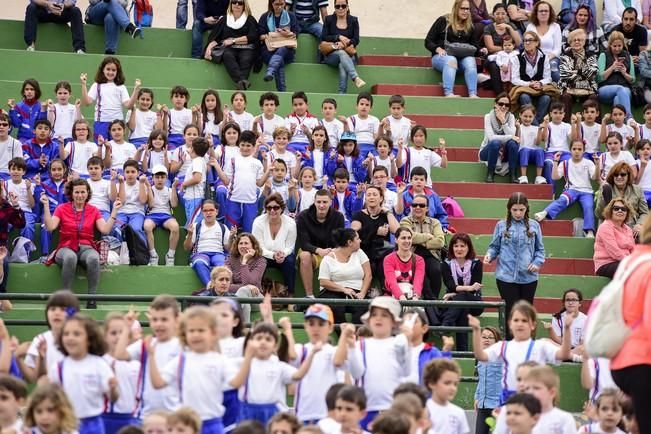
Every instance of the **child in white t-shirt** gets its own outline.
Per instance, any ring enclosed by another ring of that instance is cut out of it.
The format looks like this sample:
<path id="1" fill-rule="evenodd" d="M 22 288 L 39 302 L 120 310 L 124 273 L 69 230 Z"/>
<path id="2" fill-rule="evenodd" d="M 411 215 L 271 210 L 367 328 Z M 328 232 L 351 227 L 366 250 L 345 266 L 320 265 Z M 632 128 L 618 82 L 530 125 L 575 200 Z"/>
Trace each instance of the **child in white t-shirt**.
<path id="1" fill-rule="evenodd" d="M 347 126 L 347 121 L 345 116 L 341 115 L 337 116 L 337 101 L 333 98 L 325 98 L 322 103 L 322 111 L 323 119 L 321 119 L 320 124 L 326 129 L 328 138 L 327 143 L 329 144 L 329 148 L 335 148 L 340 139 L 342 134 Z"/>
<path id="2" fill-rule="evenodd" d="M 213 145 L 219 145 L 221 142 L 221 128 L 224 121 L 224 114 L 222 108 L 221 100 L 217 91 L 213 89 L 209 89 L 204 92 L 200 105 L 195 105 L 192 110 L 196 118 L 196 123 L 200 128 L 203 136 L 212 138 Z"/>
<path id="3" fill-rule="evenodd" d="M 277 159 L 281 159 L 285 162 L 287 169 L 287 174 L 292 178 L 297 178 L 300 170 L 302 154 L 298 152 L 294 153 L 287 149 L 290 137 L 290 134 L 288 129 L 284 127 L 280 127 L 275 129 L 272 135 L 273 139 L 273 146 L 267 154 L 267 165 L 272 164 Z"/>
<path id="4" fill-rule="evenodd" d="M 162 129 L 155 129 L 150 134 L 146 142 L 139 147 L 134 158 L 141 164 L 142 172 L 147 175 L 148 179 L 152 180 L 152 168 L 158 166 L 163 166 L 168 172 L 171 166 L 172 154 L 168 149 L 167 135 Z M 166 181 L 166 185 L 169 186 L 169 181 Z M 197 127 L 190 127 L 196 129 Z"/>
<path id="5" fill-rule="evenodd" d="M 385 117 L 382 121 L 380 127 L 381 133 L 390 137 L 396 145 L 401 139 L 403 143 L 408 143 L 413 122 L 403 115 L 405 108 L 405 98 L 401 95 L 392 95 L 389 100 L 390 115 Z"/>
<path id="6" fill-rule="evenodd" d="M 299 183 L 300 187 L 295 191 L 294 200 L 296 204 L 296 215 L 310 207 L 314 203 L 316 195 L 317 189 L 314 184 L 317 176 L 314 168 L 310 167 L 304 167 L 299 174 Z"/>
<path id="7" fill-rule="evenodd" d="M 371 94 L 367 92 L 361 92 L 357 97 L 356 109 L 357 113 L 349 117 L 347 121 L 348 130 L 356 135 L 360 151 L 360 155 L 365 159 L 369 153 L 374 153 L 374 142 L 380 131 L 380 122 L 378 118 L 370 114 L 373 104 L 373 98 Z"/>
<path id="8" fill-rule="evenodd" d="M 556 407 L 558 400 L 558 396 L 560 389 L 560 378 L 551 366 L 538 366 L 530 369 L 524 380 L 526 387 L 526 392 L 532 395 L 540 401 L 542 413 L 539 420 L 532 431 L 533 434 L 546 434 L 550 433 L 567 434 L 576 434 L 576 424 L 574 418 L 571 414 Z"/>
<path id="9" fill-rule="evenodd" d="M 73 130 L 73 124 L 82 118 L 81 109 L 81 101 L 77 100 L 74 105 L 69 103 L 69 101 L 72 91 L 71 85 L 66 81 L 60 81 L 55 85 L 56 103 L 54 103 L 50 100 L 47 101 L 47 118 L 50 122 L 52 126 L 52 134 L 53 140 L 64 139 L 62 142 L 67 142 L 72 138 Z M 59 143 L 61 146 L 63 143 Z"/>
<path id="10" fill-rule="evenodd" d="M 253 131 L 262 136 L 263 144 L 271 146 L 274 141 L 273 135 L 277 128 L 285 127 L 285 119 L 275 113 L 280 103 L 278 96 L 272 92 L 262 93 L 259 99 L 259 102 L 262 113 L 254 119 L 253 126 Z"/>
<path id="11" fill-rule="evenodd" d="M 639 159 L 636 161 L 637 169 L 637 178 L 636 176 L 635 184 L 639 185 L 645 196 L 647 204 L 651 206 L 651 168 L 648 167 L 649 160 L 651 159 L 651 142 L 647 139 L 642 139 L 636 145 L 636 152 Z"/>
<path id="12" fill-rule="evenodd" d="M 544 327 L 549 331 L 550 337 L 554 342 L 560 345 L 562 342 L 564 330 L 564 324 L 569 315 L 573 317 L 572 325 L 570 330 L 571 336 L 572 360 L 579 362 L 582 361 L 581 357 L 584 335 L 587 316 L 579 310 L 583 299 L 583 296 L 580 290 L 572 288 L 565 291 L 563 295 L 563 307 L 560 312 L 554 314 L 551 323 L 543 323 Z"/>
<path id="13" fill-rule="evenodd" d="M 603 116 L 600 134 L 600 141 L 601 143 L 605 142 L 609 133 L 618 132 L 623 139 L 622 143 L 623 145 L 622 149 L 632 149 L 639 140 L 639 129 L 637 124 L 632 118 L 628 124 L 626 121 L 626 110 L 621 104 L 616 104 L 612 106 L 611 113 L 607 113 Z M 612 123 L 608 122 L 612 119 Z"/>
<path id="14" fill-rule="evenodd" d="M 606 144 L 607 152 L 601 154 L 595 161 L 596 166 L 599 173 L 599 179 L 602 186 L 606 181 L 611 170 L 618 162 L 624 162 L 632 168 L 633 174 L 633 178 L 637 179 L 637 166 L 634 158 L 630 152 L 626 150 L 623 150 L 623 136 L 618 132 L 609 132 L 605 140 Z"/>
<path id="15" fill-rule="evenodd" d="M 443 138 L 439 138 L 439 145 L 438 152 L 425 148 L 427 137 L 427 131 L 425 127 L 421 125 L 416 125 L 411 129 L 410 138 L 413 146 L 409 147 L 404 144 L 408 142 L 398 142 L 398 152 L 396 160 L 397 166 L 404 181 L 411 179 L 412 170 L 416 167 L 423 167 L 427 173 L 426 186 L 431 187 L 432 183 L 431 168 L 446 168 L 448 162 L 447 158 L 446 143 Z"/>
<path id="16" fill-rule="evenodd" d="M 423 374 L 423 382 L 431 393 L 431 397 L 427 402 L 426 406 L 432 425 L 432 430 L 438 434 L 468 434 L 470 431 L 465 414 L 464 410 L 450 402 L 456 395 L 457 389 L 461 374 L 461 370 L 457 362 L 450 359 L 438 358 L 429 362 L 425 367 Z"/>
<path id="17" fill-rule="evenodd" d="M 82 119 L 74 122 L 72 128 L 72 140 L 64 144 L 62 143 L 59 144 L 59 154 L 60 158 L 67 162 L 71 174 L 77 173 L 82 178 L 87 179 L 89 175 L 87 168 L 87 163 L 91 157 L 102 157 L 101 152 L 97 144 L 88 140 L 91 134 L 90 130 L 90 126 L 87 120 Z"/>
<path id="18" fill-rule="evenodd" d="M 179 240 L 179 225 L 172 213 L 172 209 L 178 206 L 177 188 L 179 180 L 175 179 L 171 187 L 166 186 L 168 175 L 167 169 L 161 165 L 157 165 L 152 169 L 153 175 L 153 186 L 147 189 L 148 199 L 148 209 L 146 218 L 143 227 L 147 237 L 148 246 L 150 251 L 150 265 L 158 265 L 159 258 L 155 248 L 154 239 L 154 230 L 158 227 L 162 227 L 170 232 L 169 239 L 169 246 L 168 251 L 165 256 L 165 266 L 174 266 L 176 248 Z"/>
<path id="19" fill-rule="evenodd" d="M 583 104 L 583 113 L 577 112 L 571 119 L 573 135 L 573 140 L 580 140 L 584 142 L 585 146 L 584 158 L 592 161 L 594 155 L 599 153 L 601 149 L 600 132 L 601 134 L 601 125 L 596 122 L 600 112 L 598 103 L 592 99 L 588 99 Z"/>
<path id="20" fill-rule="evenodd" d="M 520 177 L 517 181 L 521 184 L 528 184 L 527 171 L 529 165 L 535 165 L 536 171 L 536 177 L 534 182 L 537 184 L 543 184 L 548 182 L 542 175 L 545 157 L 543 149 L 538 146 L 541 141 L 542 133 L 537 126 L 532 125 L 535 116 L 536 110 L 534 106 L 529 104 L 520 107 L 519 118 L 516 122 L 516 136 L 520 138 L 519 163 L 520 161 Z"/>
<path id="21" fill-rule="evenodd" d="M 515 47 L 514 41 L 509 35 L 505 35 L 502 39 L 502 50 L 492 55 L 488 56 L 488 61 L 494 61 L 500 69 L 501 80 L 506 90 L 508 91 L 513 83 L 511 83 L 512 77 L 512 66 L 513 62 L 518 62 L 519 51 Z"/>
<path id="22" fill-rule="evenodd" d="M 147 240 L 143 229 L 145 214 L 145 204 L 147 204 L 148 189 L 149 187 L 146 177 L 142 175 L 138 178 L 138 164 L 136 160 L 130 159 L 125 162 L 123 167 L 124 171 L 124 176 L 118 176 L 119 191 L 115 192 L 116 185 L 113 181 L 111 184 L 111 201 L 119 198 L 123 205 L 120 209 L 117 216 L 115 226 L 121 228 L 125 225 L 129 225 L 140 237 L 143 242 Z"/>
<path id="23" fill-rule="evenodd" d="M 183 86 L 174 86 L 170 92 L 170 96 L 172 104 L 171 109 L 164 105 L 161 108 L 162 113 L 163 129 L 167 131 L 168 137 L 169 149 L 173 150 L 184 143 L 184 131 L 187 125 L 193 124 L 194 117 L 191 109 L 187 108 L 190 97 L 188 89 Z"/>
<path id="24" fill-rule="evenodd" d="M 597 421 L 581 426 L 578 431 L 578 434 L 596 433 L 597 434 L 626 434 L 618 426 L 622 420 L 623 414 L 622 406 L 616 389 L 605 389 L 597 399 L 594 405 Z"/>
<path id="25" fill-rule="evenodd" d="M 180 187 L 183 193 L 182 195 L 184 206 L 186 219 L 185 226 L 187 228 L 197 219 L 200 207 L 205 195 L 207 168 L 206 160 L 205 156 L 211 146 L 208 141 L 202 137 L 198 137 L 193 140 L 191 145 L 188 149 L 188 156 L 192 159 L 186 170 Z"/>
<path id="26" fill-rule="evenodd" d="M 292 104 L 293 112 L 286 117 L 286 126 L 291 134 L 291 141 L 288 146 L 291 151 L 297 151 L 303 154 L 310 143 L 309 139 L 314 128 L 319 124 L 319 120 L 309 112 L 308 99 L 306 95 L 303 91 L 297 91 L 292 94 Z"/>
<path id="27" fill-rule="evenodd" d="M 247 101 L 246 93 L 239 91 L 232 93 L 231 100 L 232 105 L 231 110 L 225 110 L 224 121 L 227 122 L 234 122 L 239 125 L 241 131 L 251 131 L 254 127 L 254 116 L 250 113 L 246 111 Z"/>
<path id="28" fill-rule="evenodd" d="M 35 204 L 34 191 L 35 187 L 29 179 L 23 179 L 27 168 L 25 161 L 22 157 L 16 157 L 8 162 L 8 166 L 11 178 L 8 181 L 0 183 L 0 194 L 5 201 L 11 196 L 15 196 L 24 215 L 25 225 L 20 231 L 20 235 L 34 242 L 35 224 L 37 220 L 37 215 L 32 212 Z"/>
<path id="29" fill-rule="evenodd" d="M 539 128 L 541 133 L 540 140 L 545 143 L 545 159 L 543 172 L 543 176 L 546 180 L 548 184 L 552 184 L 553 164 L 555 154 L 560 152 L 560 161 L 564 161 L 571 158 L 569 147 L 572 136 L 572 129 L 571 125 L 563 121 L 565 114 L 563 102 L 555 102 L 550 105 L 549 114 L 544 117 L 544 121 Z"/>
<path id="30" fill-rule="evenodd" d="M 128 128 L 131 132 L 129 139 L 135 146 L 139 146 L 148 142 L 148 138 L 154 129 L 159 129 L 163 128 L 162 112 L 156 112 L 152 110 L 154 102 L 153 90 L 146 88 L 142 88 L 138 91 L 136 107 L 128 111 L 126 116 Z"/>
<path id="31" fill-rule="evenodd" d="M 107 141 L 103 135 L 97 137 L 98 152 L 103 153 L 105 172 L 105 177 L 109 176 L 111 170 L 115 170 L 119 173 L 123 173 L 123 166 L 126 161 L 135 157 L 137 150 L 135 146 L 124 139 L 125 135 L 125 123 L 121 120 L 115 120 L 109 123 L 109 129 L 112 140 Z"/>

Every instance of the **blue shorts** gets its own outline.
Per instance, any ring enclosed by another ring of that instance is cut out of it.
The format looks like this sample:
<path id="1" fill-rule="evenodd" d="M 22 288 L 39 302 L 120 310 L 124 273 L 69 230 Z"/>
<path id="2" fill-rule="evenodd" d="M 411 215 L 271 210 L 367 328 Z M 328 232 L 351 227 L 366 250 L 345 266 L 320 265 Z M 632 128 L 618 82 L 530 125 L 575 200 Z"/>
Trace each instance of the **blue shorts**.
<path id="1" fill-rule="evenodd" d="M 159 213 L 153 213 L 155 214 L 150 214 L 146 216 L 146 220 L 150 220 L 154 222 L 156 225 L 156 227 L 162 227 L 164 223 L 168 220 L 175 217 L 169 214 Z"/>
<path id="2" fill-rule="evenodd" d="M 97 138 L 101 135 L 107 141 L 111 140 L 109 129 L 110 122 L 105 122 L 95 121 L 93 125 L 93 137 L 95 142 L 97 142 Z"/>
<path id="3" fill-rule="evenodd" d="M 116 434 L 122 428 L 129 425 L 140 425 L 139 420 L 130 413 L 107 413 L 102 414 L 102 419 L 104 424 L 105 434 Z"/>
<path id="4" fill-rule="evenodd" d="M 229 432 L 236 427 L 240 419 L 239 420 L 241 409 L 241 403 L 238 397 L 238 390 L 236 389 L 228 390 L 223 392 L 223 404 L 225 408 L 225 412 L 223 418 L 222 417 L 225 432 Z"/>
<path id="5" fill-rule="evenodd" d="M 79 427 L 78 434 L 106 434 L 102 416 L 100 415 L 92 417 L 84 418 L 80 418 L 79 423 Z"/>
<path id="6" fill-rule="evenodd" d="M 379 412 L 380 411 L 367 411 L 366 416 L 360 421 L 360 425 L 364 431 L 369 431 L 369 426 L 374 419 L 378 416 Z"/>
<path id="7" fill-rule="evenodd" d="M 202 421 L 202 425 L 201 434 L 224 434 L 224 426 L 221 418 L 213 418 L 215 419 L 210 419 Z"/>
<path id="8" fill-rule="evenodd" d="M 183 134 L 174 133 L 168 135 L 168 150 L 173 150 L 180 146 L 182 146 L 185 142 L 185 138 L 184 140 Z"/>
<path id="9" fill-rule="evenodd" d="M 509 397 L 510 397 L 516 393 L 516 391 L 505 389 L 503 389 L 501 393 L 500 400 L 500 406 L 502 406 L 505 404 Z"/>
<path id="10" fill-rule="evenodd" d="M 148 137 L 143 137 L 133 138 L 133 137 L 129 139 L 130 143 L 131 143 L 137 147 L 135 148 L 139 148 L 142 145 L 148 143 Z"/>
<path id="11" fill-rule="evenodd" d="M 276 404 L 253 404 L 245 402 L 242 402 L 241 407 L 241 413 L 240 420 L 256 420 L 260 422 L 265 426 L 270 419 L 279 411 Z"/>

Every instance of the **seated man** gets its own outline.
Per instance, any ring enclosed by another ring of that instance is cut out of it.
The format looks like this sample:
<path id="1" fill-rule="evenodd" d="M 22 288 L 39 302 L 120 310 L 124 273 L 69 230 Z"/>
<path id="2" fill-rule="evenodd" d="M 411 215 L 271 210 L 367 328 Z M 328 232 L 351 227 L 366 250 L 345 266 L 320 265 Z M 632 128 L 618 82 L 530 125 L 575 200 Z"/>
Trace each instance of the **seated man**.
<path id="1" fill-rule="evenodd" d="M 319 190 L 316 194 L 314 204 L 302 212 L 296 217 L 297 235 L 297 245 L 299 249 L 300 273 L 307 298 L 314 298 L 313 289 L 313 270 L 318 268 L 323 257 L 329 254 L 335 246 L 335 242 L 332 233 L 334 229 L 345 227 L 343 214 L 331 207 L 332 197 L 328 190 Z"/>
<path id="2" fill-rule="evenodd" d="M 196 18 L 193 23 L 192 30 L 192 42 L 191 55 L 193 58 L 202 59 L 204 54 L 203 47 L 203 36 L 204 32 L 213 30 L 220 19 L 225 16 L 229 4 L 229 0 L 196 0 Z"/>
<path id="3" fill-rule="evenodd" d="M 327 15 L 328 0 L 286 0 L 286 6 L 288 11 L 292 11 L 296 16 L 299 26 L 299 33 L 308 33 L 313 35 L 320 41 L 323 25 L 322 27 L 321 21 L 325 22 L 325 19 Z"/>
<path id="4" fill-rule="evenodd" d="M 24 38 L 28 51 L 34 51 L 37 33 L 37 24 L 40 22 L 45 23 L 49 22 L 56 23 L 71 23 L 72 39 L 74 52 L 81 54 L 85 54 L 85 41 L 83 27 L 82 15 L 80 10 L 75 4 L 77 0 L 31 0 L 26 10 L 25 17 L 24 34 Z"/>
<path id="5" fill-rule="evenodd" d="M 637 10 L 632 7 L 627 7 L 622 14 L 622 22 L 616 26 L 612 30 L 621 32 L 625 38 L 627 47 L 625 47 L 633 58 L 636 70 L 637 72 L 638 60 L 640 53 L 646 50 L 648 43 L 648 36 L 647 31 L 643 25 L 639 24 Z"/>

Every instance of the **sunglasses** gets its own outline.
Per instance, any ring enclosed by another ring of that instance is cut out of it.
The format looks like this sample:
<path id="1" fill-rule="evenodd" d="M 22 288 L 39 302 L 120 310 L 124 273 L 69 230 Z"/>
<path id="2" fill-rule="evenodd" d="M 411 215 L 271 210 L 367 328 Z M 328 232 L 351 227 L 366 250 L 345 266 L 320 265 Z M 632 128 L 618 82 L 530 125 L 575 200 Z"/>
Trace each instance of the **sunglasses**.
<path id="1" fill-rule="evenodd" d="M 269 205 L 271 206 L 267 206 L 266 209 L 268 211 L 272 211 L 270 210 L 276 211 L 281 209 L 281 207 L 277 205 Z"/>
<path id="2" fill-rule="evenodd" d="M 417 208 L 427 208 L 428 205 L 424 203 L 412 203 L 412 207 Z"/>
<path id="3" fill-rule="evenodd" d="M 470 8 L 468 7 L 460 7 L 459 10 L 464 11 L 470 11 Z"/>
<path id="4" fill-rule="evenodd" d="M 9 123 L 4 122 L 0 122 L 0 127 L 9 127 Z"/>
<path id="5" fill-rule="evenodd" d="M 576 298 L 569 298 L 564 300 L 566 301 L 564 302 L 572 303 L 576 303 L 580 302 L 580 300 Z"/>
<path id="6" fill-rule="evenodd" d="M 618 173 L 613 176 L 615 177 L 619 177 L 624 178 L 628 176 L 628 173 L 624 172 L 620 173 Z"/>
<path id="7" fill-rule="evenodd" d="M 627 208 L 622 206 L 613 206 L 612 209 L 613 211 L 618 212 L 627 212 Z"/>
<path id="8" fill-rule="evenodd" d="M 235 1 L 231 1 L 231 5 L 236 5 L 243 6 L 245 2 L 240 0 L 233 0 Z"/>
<path id="9" fill-rule="evenodd" d="M 346 4 L 335 4 L 334 7 L 336 9 L 345 9 L 349 6 Z"/>
<path id="10" fill-rule="evenodd" d="M 497 105 L 501 107 L 510 107 L 510 103 L 498 102 L 497 101 Z"/>
<path id="11" fill-rule="evenodd" d="M 535 39 L 527 38 L 529 39 L 524 39 L 524 43 L 531 43 L 536 41 Z"/>

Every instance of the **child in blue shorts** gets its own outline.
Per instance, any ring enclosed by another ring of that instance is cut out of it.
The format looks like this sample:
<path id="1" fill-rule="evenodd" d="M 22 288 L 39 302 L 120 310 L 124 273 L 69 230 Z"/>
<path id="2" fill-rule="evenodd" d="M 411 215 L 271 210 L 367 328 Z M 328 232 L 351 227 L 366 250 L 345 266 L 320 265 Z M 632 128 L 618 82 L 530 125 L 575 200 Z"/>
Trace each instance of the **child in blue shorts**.
<path id="1" fill-rule="evenodd" d="M 147 237 L 147 241 L 150 252 L 150 261 L 149 265 L 158 265 L 159 258 L 155 248 L 154 237 L 154 230 L 158 227 L 162 227 L 170 231 L 168 252 L 165 256 L 165 266 L 174 266 L 176 248 L 179 240 L 179 224 L 172 214 L 172 209 L 178 205 L 177 187 L 179 180 L 175 179 L 171 188 L 166 186 L 168 173 L 166 167 L 162 165 L 157 165 L 152 168 L 153 178 L 153 184 L 152 188 L 148 189 L 148 212 L 143 226 Z"/>

